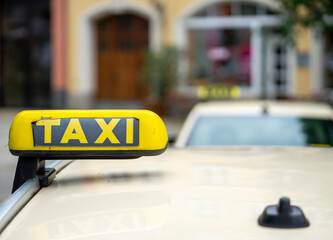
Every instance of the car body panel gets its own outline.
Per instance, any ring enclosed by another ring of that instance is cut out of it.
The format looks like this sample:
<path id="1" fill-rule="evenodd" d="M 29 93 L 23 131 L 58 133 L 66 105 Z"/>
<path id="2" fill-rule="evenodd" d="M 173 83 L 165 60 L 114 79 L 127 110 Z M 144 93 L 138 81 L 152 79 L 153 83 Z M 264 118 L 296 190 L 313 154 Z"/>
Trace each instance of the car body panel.
<path id="1" fill-rule="evenodd" d="M 53 183 L 48 188 L 42 188 L 39 192 L 20 212 L 0 235 L 0 239 L 181 239 L 333 239 L 333 190 L 331 186 L 333 181 L 333 150 L 329 148 L 301 147 L 223 147 L 221 148 L 202 148 L 170 149 L 162 156 L 144 157 L 137 160 L 75 160 L 59 173 Z M 259 216 L 267 205 L 276 204 L 281 196 L 290 196 L 292 205 L 300 206 L 310 222 L 310 227 L 299 229 L 279 229 L 260 227 L 257 222 Z"/>

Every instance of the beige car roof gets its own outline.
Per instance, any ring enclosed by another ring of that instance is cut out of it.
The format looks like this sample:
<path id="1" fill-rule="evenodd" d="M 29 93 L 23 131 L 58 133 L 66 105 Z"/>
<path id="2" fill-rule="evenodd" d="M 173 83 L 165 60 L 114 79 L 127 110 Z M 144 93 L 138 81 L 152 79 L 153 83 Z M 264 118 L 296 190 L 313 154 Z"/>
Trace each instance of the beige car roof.
<path id="1" fill-rule="evenodd" d="M 76 160 L 59 173 L 53 183 L 48 187 L 42 189 L 20 212 L 1 234 L 0 239 L 163 239 L 167 240 L 174 239 L 299 239 L 332 239 L 333 233 L 333 173 L 333 150 L 329 148 L 261 147 L 230 147 L 228 148 L 208 148 L 169 149 L 164 155 L 153 157 L 145 157 L 135 160 Z M 310 227 L 301 229 L 277 229 L 261 227 L 257 224 L 258 217 L 267 205 L 276 204 L 281 196 L 290 196 L 292 204 L 300 206 L 310 222 Z"/>

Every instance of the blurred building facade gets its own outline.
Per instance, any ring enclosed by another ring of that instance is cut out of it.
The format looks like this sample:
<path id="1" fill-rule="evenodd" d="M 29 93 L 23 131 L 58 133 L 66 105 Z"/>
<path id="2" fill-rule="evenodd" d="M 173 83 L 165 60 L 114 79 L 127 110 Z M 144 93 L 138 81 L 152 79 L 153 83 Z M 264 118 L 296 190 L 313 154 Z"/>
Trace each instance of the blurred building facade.
<path id="1" fill-rule="evenodd" d="M 179 75 L 174 93 L 196 100 L 201 86 L 219 86 L 210 90 L 218 98 L 228 98 L 313 99 L 332 100 L 333 76 L 333 53 L 332 36 L 319 37 L 308 28 L 298 32 L 295 48 L 287 44 L 279 30 L 281 9 L 274 0 L 126 0 L 33 0 L 38 6 L 41 1 L 49 11 L 49 16 L 39 17 L 38 10 L 34 10 L 36 15 L 52 26 L 48 39 L 38 45 L 39 56 L 44 60 L 39 62 L 33 58 L 34 53 L 28 53 L 29 60 L 18 52 L 8 50 L 13 42 L 20 45 L 11 38 L 18 26 L 9 22 L 15 15 L 12 5 L 8 3 L 2 6 L 2 32 L 1 87 L 3 105 L 13 105 L 10 88 L 12 84 L 20 85 L 24 94 L 30 93 L 23 99 L 34 99 L 36 88 L 44 89 L 41 96 L 49 96 L 45 103 L 52 107 L 88 108 L 96 106 L 97 102 L 118 101 L 142 101 L 148 94 L 147 88 L 142 86 L 142 70 L 144 66 L 144 56 L 147 49 L 158 49 L 165 45 L 173 45 L 179 47 L 185 54 L 179 61 L 180 66 Z M 13 54 L 23 58 L 30 64 L 37 64 L 39 69 L 48 62 L 50 66 L 45 67 L 43 74 L 49 74 L 49 81 L 44 80 L 44 88 L 37 80 L 40 73 L 25 73 L 15 77 L 9 73 L 16 71 L 8 69 L 8 62 Z M 44 56 L 41 52 L 50 45 L 50 56 Z M 35 43 L 34 36 L 30 36 L 26 41 L 29 45 Z M 35 102 L 30 102 L 30 106 L 37 106 L 45 97 Z M 30 76 L 30 80 L 22 80 L 22 76 Z M 236 85 L 237 91 L 229 94 Z M 24 1 L 13 0 L 19 2 L 24 6 Z M 48 34 L 47 29 L 40 33 Z M 36 25 L 43 25 L 36 20 Z M 206 89 L 203 94 L 208 94 Z"/>
<path id="2" fill-rule="evenodd" d="M 43 107 L 47 107 L 51 104 L 49 99 L 51 92 L 50 81 L 51 59 L 50 17 L 50 7 L 48 1 L 40 0 L 25 1 L 23 0 L 4 0 L 0 2 L 0 24 L 1 35 L 0 44 L 0 103 L 3 106 L 14 106 L 29 107 L 34 106 Z"/>

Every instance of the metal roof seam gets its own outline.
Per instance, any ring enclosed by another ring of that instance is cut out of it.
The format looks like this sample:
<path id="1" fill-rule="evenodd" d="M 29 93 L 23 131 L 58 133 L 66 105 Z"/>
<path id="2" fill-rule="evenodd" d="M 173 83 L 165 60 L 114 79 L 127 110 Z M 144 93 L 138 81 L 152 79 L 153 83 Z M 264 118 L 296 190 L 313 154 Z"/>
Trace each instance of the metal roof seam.
<path id="1" fill-rule="evenodd" d="M 41 188 L 38 179 L 33 179 L 26 182 L 19 188 L 6 200 L 0 205 L 0 234 L 6 227 L 10 222 L 19 212 L 38 192 Z M 72 160 L 66 160 L 68 161 L 60 160 L 55 160 L 46 165 L 48 166 L 46 167 L 55 168 L 58 174 L 61 170 L 72 162 Z"/>

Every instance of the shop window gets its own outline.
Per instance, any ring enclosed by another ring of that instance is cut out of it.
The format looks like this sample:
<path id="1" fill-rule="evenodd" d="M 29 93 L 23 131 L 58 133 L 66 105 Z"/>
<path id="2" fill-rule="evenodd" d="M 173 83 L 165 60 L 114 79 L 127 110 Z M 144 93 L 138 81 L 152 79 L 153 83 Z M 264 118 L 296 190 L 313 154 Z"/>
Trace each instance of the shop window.
<path id="1" fill-rule="evenodd" d="M 251 82 L 251 64 L 250 31 L 249 29 L 237 29 L 233 30 L 191 30 L 189 33 L 189 44 L 190 80 L 192 85 L 202 84 L 219 83 L 230 85 L 250 86 Z"/>
<path id="2" fill-rule="evenodd" d="M 199 11 L 194 15 L 194 17 L 198 17 L 229 16 L 246 16 L 267 15 L 273 15 L 278 14 L 278 13 L 270 9 L 260 5 L 242 2 L 233 2 L 231 3 L 227 3 L 215 4 Z"/>

